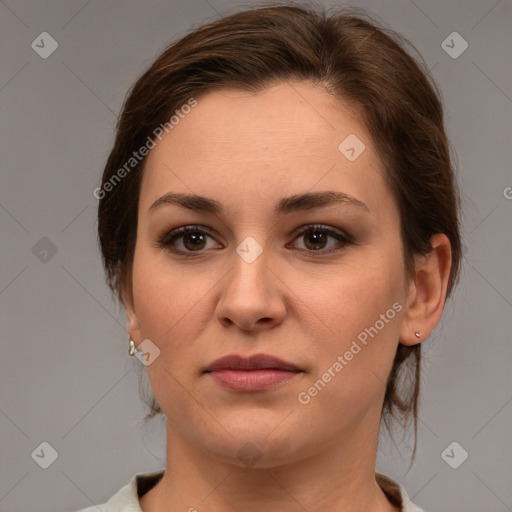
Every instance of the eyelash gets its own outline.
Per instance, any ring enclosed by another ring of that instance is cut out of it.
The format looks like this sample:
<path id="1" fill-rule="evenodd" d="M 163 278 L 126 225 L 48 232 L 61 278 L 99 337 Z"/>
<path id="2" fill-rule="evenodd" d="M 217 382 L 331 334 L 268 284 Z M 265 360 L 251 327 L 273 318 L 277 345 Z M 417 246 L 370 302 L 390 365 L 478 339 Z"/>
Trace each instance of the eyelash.
<path id="1" fill-rule="evenodd" d="M 295 250 L 308 253 L 308 255 L 321 256 L 345 249 L 343 248 L 354 243 L 352 239 L 347 235 L 335 231 L 326 226 L 319 224 L 315 224 L 304 227 L 294 233 L 294 241 L 309 232 L 322 232 L 338 240 L 339 244 L 335 247 L 325 250 L 321 249 L 317 250 L 297 249 Z M 167 233 L 160 237 L 157 243 L 157 248 L 166 249 L 173 253 L 190 257 L 206 252 L 205 250 L 193 251 L 184 251 L 176 249 L 173 244 L 176 240 L 185 235 L 191 233 L 206 235 L 213 238 L 206 230 L 197 225 L 191 225 L 177 228 Z"/>

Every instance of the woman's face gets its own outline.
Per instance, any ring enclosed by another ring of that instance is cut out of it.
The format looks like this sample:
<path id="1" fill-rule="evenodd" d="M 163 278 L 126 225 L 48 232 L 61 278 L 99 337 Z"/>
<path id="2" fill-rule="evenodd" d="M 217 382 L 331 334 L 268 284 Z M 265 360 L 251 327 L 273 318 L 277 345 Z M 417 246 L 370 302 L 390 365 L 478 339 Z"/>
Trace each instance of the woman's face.
<path id="1" fill-rule="evenodd" d="M 299 82 L 277 85 L 256 94 L 228 88 L 196 97 L 197 104 L 151 151 L 146 162 L 140 195 L 137 234 L 132 276 L 133 303 L 127 304 L 131 334 L 137 345 L 148 338 L 161 352 L 146 368 L 154 394 L 166 417 L 173 438 L 197 447 L 217 458 L 242 465 L 252 450 L 262 467 L 296 461 L 324 450 L 349 445 L 356 451 L 376 436 L 387 379 L 396 350 L 407 298 L 398 209 L 383 178 L 384 171 L 368 134 L 355 114 L 319 87 Z M 265 357 L 259 370 L 220 362 L 215 371 L 205 371 L 219 358 L 230 355 L 245 357 L 264 354 L 278 358 L 293 366 L 270 369 Z M 160 199 L 167 194 L 182 194 L 181 206 L 170 197 Z M 171 232 L 184 226 L 193 226 L 188 234 Z M 185 199 L 192 194 L 206 199 Z"/>

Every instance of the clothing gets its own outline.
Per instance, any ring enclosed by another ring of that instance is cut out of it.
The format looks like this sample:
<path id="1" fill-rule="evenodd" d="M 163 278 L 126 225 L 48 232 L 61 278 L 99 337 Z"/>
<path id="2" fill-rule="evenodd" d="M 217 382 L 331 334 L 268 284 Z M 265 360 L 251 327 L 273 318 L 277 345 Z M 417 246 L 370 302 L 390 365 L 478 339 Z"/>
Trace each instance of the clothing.
<path id="1" fill-rule="evenodd" d="M 164 474 L 164 470 L 155 472 L 135 474 L 127 485 L 122 488 L 104 504 L 100 506 L 102 512 L 142 512 L 139 502 L 139 498 L 146 493 L 160 481 Z M 397 506 L 401 507 L 401 512 L 424 512 L 411 502 L 405 490 L 401 484 L 387 476 L 380 473 L 376 473 L 376 481 L 392 503 Z M 98 506 L 93 506 L 76 512 L 98 512 Z"/>

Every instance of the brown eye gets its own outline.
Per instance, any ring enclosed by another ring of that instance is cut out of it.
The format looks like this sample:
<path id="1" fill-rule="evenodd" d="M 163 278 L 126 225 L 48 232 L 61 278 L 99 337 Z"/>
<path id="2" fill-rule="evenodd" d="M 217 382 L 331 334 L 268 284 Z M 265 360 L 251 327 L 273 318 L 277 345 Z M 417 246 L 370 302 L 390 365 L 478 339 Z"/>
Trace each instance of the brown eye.
<path id="1" fill-rule="evenodd" d="M 208 246 L 209 239 L 214 240 L 206 231 L 195 226 L 184 226 L 171 231 L 163 236 L 158 242 L 158 248 L 165 248 L 176 253 L 201 253 L 206 251 L 204 249 L 219 248 L 219 244 L 215 243 L 210 243 L 210 246 Z"/>
<path id="2" fill-rule="evenodd" d="M 193 251 L 198 250 L 204 248 L 206 239 L 205 235 L 196 233 L 188 233 L 183 236 L 183 245 L 188 249 Z"/>
<path id="3" fill-rule="evenodd" d="M 328 241 L 329 236 L 323 232 L 315 231 L 308 231 L 310 232 L 304 235 L 305 246 L 309 249 L 316 250 L 324 249 Z"/>
<path id="4" fill-rule="evenodd" d="M 307 252 L 320 252 L 324 254 L 340 249 L 351 243 L 350 239 L 342 233 L 333 230 L 322 226 L 310 226 L 298 233 L 297 240 L 302 242 L 303 247 L 294 247 Z"/>

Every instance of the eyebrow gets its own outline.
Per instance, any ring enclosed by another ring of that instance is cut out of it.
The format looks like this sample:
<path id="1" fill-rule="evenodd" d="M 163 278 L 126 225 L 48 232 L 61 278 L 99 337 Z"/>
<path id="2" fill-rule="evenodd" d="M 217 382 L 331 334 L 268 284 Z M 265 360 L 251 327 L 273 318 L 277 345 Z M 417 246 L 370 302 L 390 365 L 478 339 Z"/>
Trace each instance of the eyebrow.
<path id="1" fill-rule="evenodd" d="M 292 212 L 308 210 L 325 207 L 337 204 L 344 204 L 354 206 L 367 212 L 371 212 L 366 204 L 359 200 L 345 193 L 336 191 L 326 191 L 322 192 L 311 192 L 295 195 L 281 199 L 275 204 L 274 213 L 277 215 L 284 215 Z M 149 213 L 153 212 L 166 205 L 174 205 L 197 212 L 218 215 L 225 213 L 225 209 L 221 203 L 213 199 L 203 196 L 193 194 L 171 193 L 167 193 L 153 202 L 148 210 Z"/>

